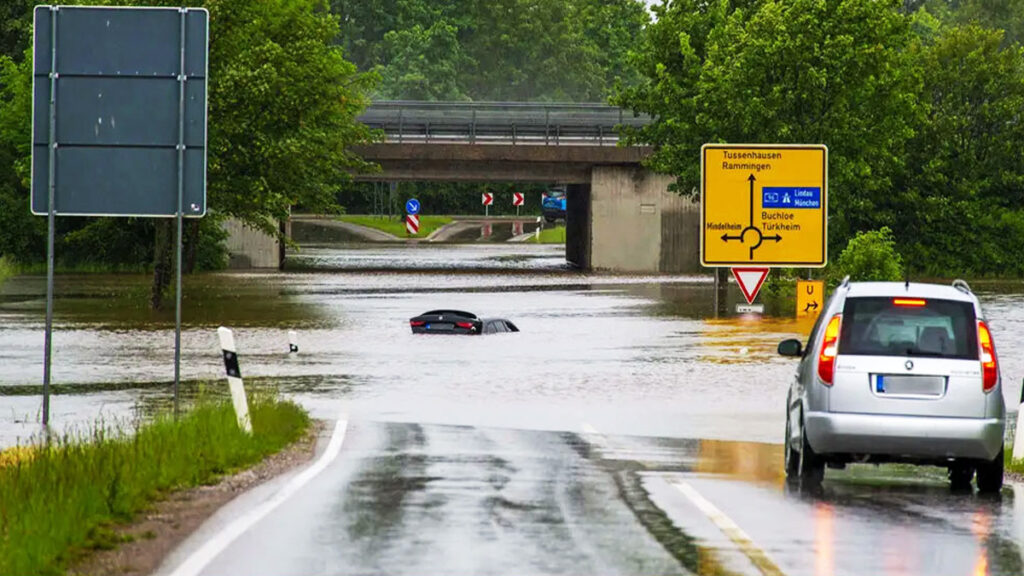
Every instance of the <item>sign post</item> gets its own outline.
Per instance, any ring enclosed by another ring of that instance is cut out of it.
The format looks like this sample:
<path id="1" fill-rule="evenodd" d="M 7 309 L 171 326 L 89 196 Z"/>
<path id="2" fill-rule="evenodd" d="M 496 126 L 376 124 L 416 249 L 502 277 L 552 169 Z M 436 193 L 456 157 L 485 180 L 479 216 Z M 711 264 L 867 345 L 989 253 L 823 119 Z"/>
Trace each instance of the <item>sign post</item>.
<path id="1" fill-rule="evenodd" d="M 752 304 L 771 266 L 819 268 L 827 264 L 827 149 L 824 145 L 738 144 L 705 144 L 701 150 L 701 223 L 700 244 L 701 264 L 706 267 L 731 267 L 748 303 Z"/>
<path id="2" fill-rule="evenodd" d="M 33 107 L 32 130 L 31 209 L 35 215 L 47 215 L 47 301 L 43 389 L 43 425 L 49 425 L 52 341 L 55 216 L 156 217 L 177 219 L 176 258 L 174 405 L 177 414 L 180 383 L 181 274 L 183 218 L 202 218 L 206 211 L 208 16 L 206 9 L 178 8 L 130 8 L 37 6 L 34 13 L 33 42 L 33 102 L 48 102 L 48 114 L 37 114 Z"/>
<path id="3" fill-rule="evenodd" d="M 519 216 L 520 212 L 520 207 L 524 204 L 525 198 L 523 193 L 519 192 L 513 192 L 513 204 L 516 208 L 516 215 Z"/>
<path id="4" fill-rule="evenodd" d="M 421 207 L 419 201 L 415 199 L 409 199 L 406 204 L 406 210 L 407 214 L 406 219 L 406 227 L 408 235 L 417 235 L 420 227 L 419 216 L 419 212 Z"/>

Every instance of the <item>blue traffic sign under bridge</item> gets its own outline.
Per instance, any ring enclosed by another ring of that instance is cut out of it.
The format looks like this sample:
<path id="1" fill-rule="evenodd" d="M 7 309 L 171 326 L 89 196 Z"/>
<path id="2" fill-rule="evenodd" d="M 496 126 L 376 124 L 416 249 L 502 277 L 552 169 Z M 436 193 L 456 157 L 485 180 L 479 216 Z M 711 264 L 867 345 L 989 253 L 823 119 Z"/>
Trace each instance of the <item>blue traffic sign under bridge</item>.
<path id="1" fill-rule="evenodd" d="M 420 210 L 420 204 L 418 200 L 414 199 L 409 199 L 406 204 L 406 210 L 408 214 L 413 215 L 417 215 Z"/>

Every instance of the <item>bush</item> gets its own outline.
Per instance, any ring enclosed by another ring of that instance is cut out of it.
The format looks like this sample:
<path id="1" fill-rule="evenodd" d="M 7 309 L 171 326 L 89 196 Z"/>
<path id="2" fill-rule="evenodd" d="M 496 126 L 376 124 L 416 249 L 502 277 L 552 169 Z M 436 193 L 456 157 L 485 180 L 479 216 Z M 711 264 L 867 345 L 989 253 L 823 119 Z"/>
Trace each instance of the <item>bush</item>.
<path id="1" fill-rule="evenodd" d="M 4 284 L 4 281 L 15 274 L 16 272 L 14 265 L 11 260 L 4 256 L 0 255 L 0 285 Z"/>
<path id="2" fill-rule="evenodd" d="M 829 269 L 828 276 L 830 284 L 838 284 L 846 275 L 854 281 L 898 281 L 903 279 L 903 270 L 902 259 L 895 247 L 895 241 L 891 231 L 887 226 L 877 230 L 857 233 L 849 242 L 839 257 Z"/>

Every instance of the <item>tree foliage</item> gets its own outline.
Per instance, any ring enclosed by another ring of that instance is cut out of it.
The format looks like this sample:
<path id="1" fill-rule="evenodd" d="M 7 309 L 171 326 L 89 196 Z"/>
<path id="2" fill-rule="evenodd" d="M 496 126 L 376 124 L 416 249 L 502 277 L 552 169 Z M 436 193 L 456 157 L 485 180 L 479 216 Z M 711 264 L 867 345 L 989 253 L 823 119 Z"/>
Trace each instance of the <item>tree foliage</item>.
<path id="1" fill-rule="evenodd" d="M 342 34 L 339 40 L 361 70 L 378 70 L 382 79 L 377 95 L 385 98 L 442 100 L 452 99 L 534 101 L 594 101 L 604 99 L 617 83 L 631 84 L 638 78 L 628 59 L 628 52 L 637 44 L 650 17 L 642 0 L 331 0 L 332 10 L 340 16 Z"/>
<path id="2" fill-rule="evenodd" d="M 336 208 L 336 193 L 351 171 L 367 167 L 350 149 L 351 145 L 370 140 L 370 131 L 354 120 L 367 104 L 374 76 L 360 73 L 333 42 L 338 33 L 338 21 L 319 0 L 209 0 L 201 4 L 210 11 L 209 149 L 208 196 L 211 213 L 218 217 L 235 216 L 251 226 L 276 234 L 275 220 L 286 218 L 294 204 L 328 212 Z M 31 51 L 22 46 L 26 56 L 18 62 L 12 53 L 0 56 L 0 155 L 14 155 L 21 179 L 13 184 L 10 171 L 4 171 L 4 190 L 20 188 L 12 193 L 0 194 L 0 203 L 16 196 L 25 207 L 16 218 L 19 223 L 28 220 L 26 195 L 31 105 Z M 31 254 L 0 233 L 0 250 L 24 257 Z M 88 239 L 111 229 L 101 228 L 77 236 Z M 31 240 L 31 235 L 24 231 L 14 236 Z M 91 219 L 79 225 L 93 226 Z M 4 231 L 16 228 L 14 221 Z"/>
<path id="3" fill-rule="evenodd" d="M 651 168 L 678 176 L 678 191 L 692 195 L 699 182 L 699 146 L 708 142 L 823 143 L 829 146 L 830 244 L 833 254 L 860 231 L 889 228 L 910 269 L 935 275 L 1024 274 L 1024 163 L 1024 134 L 1019 120 L 1024 86 L 1024 53 L 1003 31 L 958 22 L 980 20 L 981 3 L 943 4 L 941 13 L 933 14 L 925 7 L 894 0 L 678 0 L 661 7 L 634 59 L 643 81 L 619 91 L 613 100 L 624 106 L 653 115 L 653 125 L 626 133 L 630 142 L 655 145 Z M 990 22 L 1008 18 L 987 6 Z"/>

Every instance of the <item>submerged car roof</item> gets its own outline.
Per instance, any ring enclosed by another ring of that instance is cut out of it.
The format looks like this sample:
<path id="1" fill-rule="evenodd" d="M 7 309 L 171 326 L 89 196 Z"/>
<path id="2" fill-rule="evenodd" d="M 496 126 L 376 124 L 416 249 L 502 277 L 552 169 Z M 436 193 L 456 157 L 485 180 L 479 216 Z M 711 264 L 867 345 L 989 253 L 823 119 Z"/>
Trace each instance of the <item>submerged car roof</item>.
<path id="1" fill-rule="evenodd" d="M 421 316 L 438 315 L 450 315 L 463 317 L 473 319 L 477 319 L 477 316 L 474 314 L 469 312 L 456 310 L 433 310 L 431 311 L 425 312 L 419 315 Z"/>
<path id="2" fill-rule="evenodd" d="M 977 303 L 977 299 L 973 293 L 959 289 L 951 285 L 945 285 L 909 282 L 849 282 L 847 297 L 899 297 L 903 296 L 925 298 L 934 298 L 948 300 Z"/>

